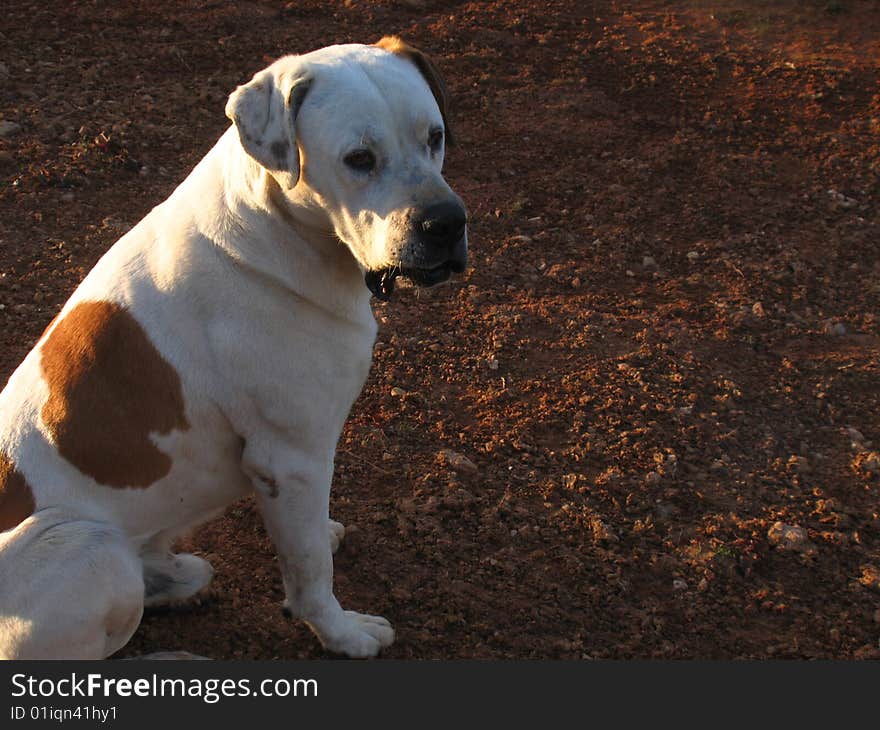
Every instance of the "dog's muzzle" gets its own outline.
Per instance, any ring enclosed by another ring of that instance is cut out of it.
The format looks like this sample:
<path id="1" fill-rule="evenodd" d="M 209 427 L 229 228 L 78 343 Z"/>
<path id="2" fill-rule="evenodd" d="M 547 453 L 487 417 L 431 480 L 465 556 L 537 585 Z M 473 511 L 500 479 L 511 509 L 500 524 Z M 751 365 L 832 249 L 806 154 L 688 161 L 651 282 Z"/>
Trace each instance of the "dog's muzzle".
<path id="1" fill-rule="evenodd" d="M 460 202 L 442 202 L 425 209 L 415 222 L 415 234 L 426 261 L 425 265 L 401 265 L 365 272 L 365 284 L 378 299 L 387 301 L 392 295 L 396 278 L 401 275 L 411 280 L 415 285 L 428 287 L 446 281 L 454 273 L 463 273 L 467 264 L 467 248 L 466 235 L 467 215 Z"/>

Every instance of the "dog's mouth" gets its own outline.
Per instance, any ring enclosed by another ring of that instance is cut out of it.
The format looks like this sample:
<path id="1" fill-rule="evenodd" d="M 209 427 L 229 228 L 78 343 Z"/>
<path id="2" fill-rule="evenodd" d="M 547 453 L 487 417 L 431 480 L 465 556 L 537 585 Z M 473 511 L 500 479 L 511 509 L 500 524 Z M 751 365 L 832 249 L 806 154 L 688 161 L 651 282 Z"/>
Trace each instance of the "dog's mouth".
<path id="1" fill-rule="evenodd" d="M 396 277 L 401 276 L 407 278 L 418 286 L 429 287 L 448 280 L 453 273 L 462 273 L 465 268 L 465 263 L 457 260 L 449 260 L 431 268 L 409 267 L 388 267 L 378 270 L 367 271 L 365 275 L 365 283 L 375 297 L 384 301 L 388 301 L 393 293 Z"/>

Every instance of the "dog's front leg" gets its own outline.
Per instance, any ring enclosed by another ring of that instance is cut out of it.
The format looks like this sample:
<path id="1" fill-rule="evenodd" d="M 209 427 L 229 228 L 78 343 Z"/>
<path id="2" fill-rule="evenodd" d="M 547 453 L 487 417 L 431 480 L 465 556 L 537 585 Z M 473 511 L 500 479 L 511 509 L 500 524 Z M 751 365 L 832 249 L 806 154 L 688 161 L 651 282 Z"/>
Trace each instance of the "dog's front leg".
<path id="1" fill-rule="evenodd" d="M 292 615 L 305 621 L 328 650 L 358 658 L 374 656 L 394 640 L 394 631 L 385 618 L 343 610 L 332 591 L 333 572 L 332 549 L 329 521 L 329 501 L 332 464 L 321 468 L 304 468 L 302 455 L 285 459 L 275 454 L 271 465 L 248 468 L 255 486 L 256 498 L 268 531 L 275 545 L 281 567 L 287 605 Z"/>

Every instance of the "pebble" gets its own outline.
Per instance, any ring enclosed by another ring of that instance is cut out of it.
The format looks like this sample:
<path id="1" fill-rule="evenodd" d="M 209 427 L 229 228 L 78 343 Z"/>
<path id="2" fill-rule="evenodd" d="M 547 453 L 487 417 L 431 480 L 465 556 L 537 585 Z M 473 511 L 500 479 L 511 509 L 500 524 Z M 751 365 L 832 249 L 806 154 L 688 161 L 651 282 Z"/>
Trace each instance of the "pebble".
<path id="1" fill-rule="evenodd" d="M 391 387 L 390 394 L 395 397 L 402 397 L 408 394 L 407 392 L 401 388 L 397 387 Z"/>
<path id="2" fill-rule="evenodd" d="M 838 206 L 849 209 L 858 205 L 858 201 L 852 198 L 830 188 L 827 193 Z"/>
<path id="3" fill-rule="evenodd" d="M 592 525 L 594 539 L 599 542 L 619 542 L 619 538 L 616 534 L 613 529 L 597 518 Z"/>
<path id="4" fill-rule="evenodd" d="M 792 456 L 789 462 L 796 472 L 797 474 L 802 475 L 808 474 L 811 470 L 809 462 L 807 458 L 800 456 Z"/>
<path id="5" fill-rule="evenodd" d="M 688 585 L 686 581 L 682 579 L 678 578 L 673 580 L 673 590 L 680 592 L 687 591 L 688 589 Z"/>
<path id="6" fill-rule="evenodd" d="M 827 320 L 823 326 L 824 333 L 836 336 L 844 336 L 847 332 L 846 326 L 842 322 L 831 320 Z"/>
<path id="7" fill-rule="evenodd" d="M 677 515 L 680 511 L 674 504 L 660 502 L 656 504 L 654 511 L 658 520 L 665 520 L 673 516 Z"/>
<path id="8" fill-rule="evenodd" d="M 20 125 L 14 122 L 8 121 L 0 121 L 0 138 L 10 136 L 16 133 L 21 129 Z"/>
<path id="9" fill-rule="evenodd" d="M 799 526 L 786 524 L 780 521 L 776 521 L 770 528 L 767 535 L 769 542 L 773 545 L 782 550 L 790 550 L 804 554 L 814 554 L 817 548 L 809 541 L 807 533 L 805 529 Z"/>
<path id="10" fill-rule="evenodd" d="M 650 256 L 644 256 L 642 263 L 643 267 L 647 269 L 654 269 L 658 267 L 654 258 Z"/>
<path id="11" fill-rule="evenodd" d="M 440 461 L 448 466 L 455 471 L 474 474 L 478 472 L 478 467 L 468 458 L 462 454 L 445 448 L 438 453 L 438 457 Z"/>
<path id="12" fill-rule="evenodd" d="M 695 251 L 689 251 L 686 256 L 689 262 L 693 263 L 697 261 L 700 257 L 699 252 Z"/>
<path id="13" fill-rule="evenodd" d="M 488 365 L 489 369 L 495 371 L 493 370 L 498 370 L 499 366 L 499 363 L 497 359 L 493 358 L 489 360 Z"/>
<path id="14" fill-rule="evenodd" d="M 878 591 L 880 591 L 880 569 L 873 565 L 863 565 L 861 569 L 862 573 L 859 579 L 859 583 L 868 588 Z"/>
<path id="15" fill-rule="evenodd" d="M 852 427 L 848 427 L 845 429 L 849 438 L 854 442 L 859 444 L 864 443 L 865 439 L 864 435 L 857 429 Z"/>

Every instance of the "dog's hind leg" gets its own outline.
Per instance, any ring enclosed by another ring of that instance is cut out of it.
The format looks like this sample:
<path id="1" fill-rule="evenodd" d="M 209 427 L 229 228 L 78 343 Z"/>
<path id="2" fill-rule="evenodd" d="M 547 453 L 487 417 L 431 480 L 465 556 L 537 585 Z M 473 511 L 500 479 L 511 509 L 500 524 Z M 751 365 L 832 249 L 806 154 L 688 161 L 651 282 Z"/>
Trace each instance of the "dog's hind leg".
<path id="1" fill-rule="evenodd" d="M 121 531 L 108 523 L 79 519 L 53 508 L 38 511 L 15 528 L 0 535 L 0 658 L 41 659 L 103 659 L 124 646 L 138 627 L 143 611 L 143 580 L 140 560 Z"/>
<path id="2" fill-rule="evenodd" d="M 187 600 L 208 586 L 213 578 L 213 569 L 209 562 L 195 555 L 187 553 L 172 553 L 170 547 L 176 535 L 169 533 L 160 533 L 149 542 L 142 550 L 144 593 L 144 604 L 147 608 L 175 604 Z"/>
<path id="3" fill-rule="evenodd" d="M 328 520 L 329 535 L 331 547 L 331 552 L 335 554 L 338 550 L 345 535 L 345 526 L 333 519 Z"/>

